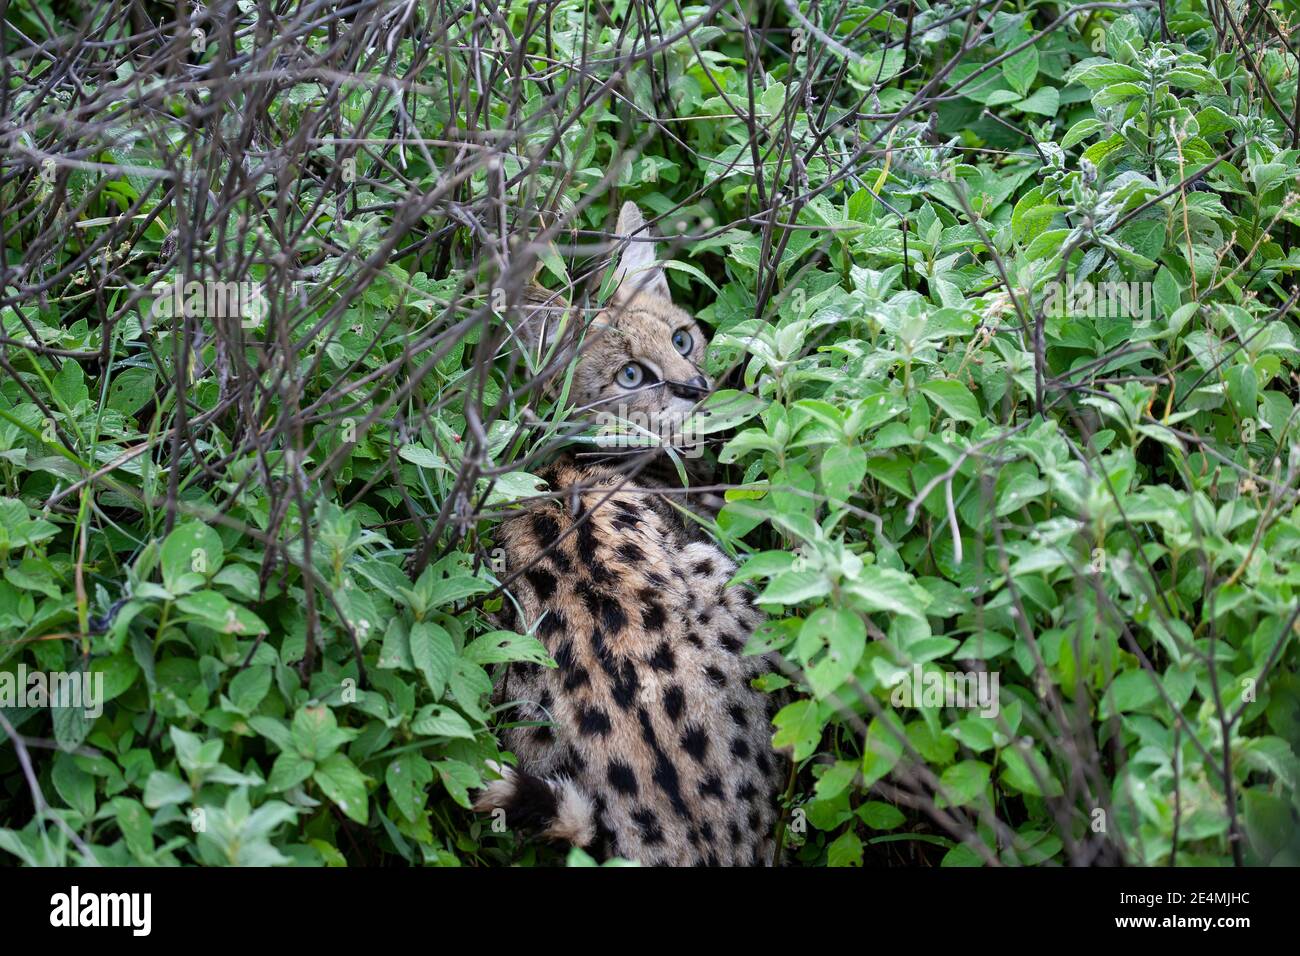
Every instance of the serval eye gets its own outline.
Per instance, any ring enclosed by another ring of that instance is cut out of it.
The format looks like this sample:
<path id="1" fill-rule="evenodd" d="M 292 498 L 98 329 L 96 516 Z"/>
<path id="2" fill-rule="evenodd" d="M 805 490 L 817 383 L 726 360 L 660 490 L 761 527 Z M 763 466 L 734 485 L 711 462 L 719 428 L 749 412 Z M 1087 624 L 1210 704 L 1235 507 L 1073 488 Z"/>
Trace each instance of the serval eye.
<path id="1" fill-rule="evenodd" d="M 631 362 L 623 366 L 617 374 L 616 381 L 622 386 L 629 389 L 639 387 L 645 378 L 644 369 L 639 363 Z"/>
<path id="2" fill-rule="evenodd" d="M 685 328 L 676 331 L 672 337 L 672 342 L 674 346 L 680 354 L 685 355 L 689 354 L 693 345 L 693 339 L 691 335 Z"/>

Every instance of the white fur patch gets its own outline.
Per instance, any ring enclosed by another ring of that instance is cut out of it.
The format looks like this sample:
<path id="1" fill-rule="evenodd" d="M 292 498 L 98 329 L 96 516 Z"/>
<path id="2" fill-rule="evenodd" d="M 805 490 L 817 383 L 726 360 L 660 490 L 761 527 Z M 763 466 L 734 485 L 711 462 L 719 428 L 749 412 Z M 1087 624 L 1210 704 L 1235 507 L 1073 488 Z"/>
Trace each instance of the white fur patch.
<path id="1" fill-rule="evenodd" d="M 582 848 L 592 843 L 596 836 L 595 813 L 592 800 L 571 781 L 562 779 L 558 781 L 547 781 L 557 796 L 557 811 L 555 820 L 545 832 L 545 836 L 566 841 Z"/>
<path id="2" fill-rule="evenodd" d="M 495 809 L 507 807 L 514 797 L 516 786 L 515 781 L 516 773 L 513 768 L 488 760 L 486 764 L 488 768 L 500 775 L 502 779 L 489 782 L 479 793 L 473 805 L 473 809 L 478 812 L 487 812 Z"/>

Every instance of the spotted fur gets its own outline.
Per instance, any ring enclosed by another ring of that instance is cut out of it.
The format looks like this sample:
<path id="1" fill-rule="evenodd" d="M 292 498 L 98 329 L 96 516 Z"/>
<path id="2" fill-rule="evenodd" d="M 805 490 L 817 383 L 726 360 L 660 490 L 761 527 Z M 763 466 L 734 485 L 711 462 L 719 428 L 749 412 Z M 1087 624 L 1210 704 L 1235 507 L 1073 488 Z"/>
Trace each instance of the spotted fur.
<path id="1" fill-rule="evenodd" d="M 692 540 L 677 513 L 658 497 L 625 483 L 618 471 L 561 461 L 542 475 L 554 488 L 578 490 L 503 525 L 502 534 L 509 570 L 524 569 L 515 589 L 525 625 L 537 635 L 559 666 L 512 665 L 498 690 L 502 700 L 518 702 L 511 721 L 531 725 L 507 729 L 505 744 L 519 757 L 519 772 L 478 805 L 519 812 L 545 834 L 577 833 L 577 845 L 649 864 L 761 865 L 770 862 L 777 793 L 783 779 L 783 760 L 771 749 L 769 701 L 749 683 L 769 668 L 766 659 L 742 652 L 761 616 L 745 588 L 725 586 L 735 567 L 713 544 Z M 569 794 L 567 813 L 549 803 Z"/>

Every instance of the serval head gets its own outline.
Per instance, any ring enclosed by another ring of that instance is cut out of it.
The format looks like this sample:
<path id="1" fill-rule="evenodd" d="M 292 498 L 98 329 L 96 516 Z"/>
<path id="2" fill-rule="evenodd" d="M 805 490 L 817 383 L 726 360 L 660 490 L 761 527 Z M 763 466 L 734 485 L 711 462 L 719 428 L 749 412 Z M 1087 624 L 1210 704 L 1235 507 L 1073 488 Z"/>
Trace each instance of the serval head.
<path id="1" fill-rule="evenodd" d="M 521 331 L 525 344 L 540 357 L 560 337 L 564 344 L 556 352 L 551 368 L 577 357 L 570 397 L 579 417 L 604 421 L 617 417 L 676 445 L 681 437 L 681 426 L 701 400 L 713 390 L 713 384 L 702 368 L 707 341 L 703 330 L 690 314 L 672 302 L 669 287 L 643 215 L 634 202 L 626 202 L 621 209 L 616 228 L 618 238 L 626 243 L 616 265 L 615 290 L 607 304 L 586 327 L 573 314 L 563 321 L 569 307 L 548 290 L 530 286 Z"/>

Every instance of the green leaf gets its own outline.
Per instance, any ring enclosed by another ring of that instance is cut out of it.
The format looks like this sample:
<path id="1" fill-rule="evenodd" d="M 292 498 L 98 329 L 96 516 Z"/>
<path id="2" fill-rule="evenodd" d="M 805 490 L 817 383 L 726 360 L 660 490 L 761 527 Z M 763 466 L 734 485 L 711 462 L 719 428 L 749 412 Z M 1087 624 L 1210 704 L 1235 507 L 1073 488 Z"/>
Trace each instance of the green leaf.
<path id="1" fill-rule="evenodd" d="M 433 766 L 447 791 L 459 805 L 467 809 L 471 807 L 468 790 L 483 786 L 483 780 L 477 770 L 462 761 L 448 759 L 435 762 Z"/>
<path id="2" fill-rule="evenodd" d="M 311 778 L 320 786 L 322 792 L 351 819 L 364 826 L 368 821 L 369 808 L 366 790 L 366 778 L 343 753 L 333 753 L 318 764 Z"/>
<path id="3" fill-rule="evenodd" d="M 1076 66 L 1066 74 L 1066 83 L 1080 83 L 1094 90 L 1115 82 L 1145 82 L 1146 76 L 1142 71 L 1133 67 L 1111 62 L 1092 62 Z"/>
<path id="4" fill-rule="evenodd" d="M 76 765 L 72 755 L 65 753 L 58 753 L 55 757 L 51 776 L 57 792 L 69 806 L 80 814 L 84 820 L 89 820 L 93 817 L 95 809 L 95 778 Z"/>
<path id="5" fill-rule="evenodd" d="M 878 801 L 867 801 L 857 808 L 856 813 L 861 820 L 869 827 L 876 830 L 892 830 L 902 825 L 905 821 L 904 814 L 891 804 Z"/>
<path id="6" fill-rule="evenodd" d="M 931 399 L 950 417 L 958 421 L 969 422 L 977 422 L 980 418 L 980 410 L 977 402 L 966 386 L 957 381 L 949 379 L 937 379 L 920 384 L 920 390 Z"/>
<path id="7" fill-rule="evenodd" d="M 386 768 L 385 783 L 394 802 L 403 816 L 413 823 L 420 819 L 425 803 L 425 789 L 434 779 L 434 771 L 428 760 L 414 752 L 407 752 L 392 760 Z"/>
<path id="8" fill-rule="evenodd" d="M 281 752 L 272 767 L 268 785 L 271 791 L 280 792 L 296 786 L 311 777 L 315 767 L 315 762 L 292 751 Z"/>
<path id="9" fill-rule="evenodd" d="M 554 668 L 555 663 L 547 653 L 545 647 L 534 637 L 515 633 L 510 631 L 493 631 L 477 639 L 465 647 L 464 658 L 481 665 L 514 661 L 534 663 Z"/>
<path id="10" fill-rule="evenodd" d="M 869 725 L 864 746 L 862 769 L 864 779 L 863 787 L 869 787 L 884 777 L 896 766 L 903 752 L 904 728 L 896 715 L 887 712 L 874 717 Z"/>
<path id="11" fill-rule="evenodd" d="M 965 760 L 946 769 L 940 777 L 941 788 L 936 797 L 936 807 L 943 808 L 967 805 L 974 802 L 981 797 L 989 781 L 992 768 L 984 762 L 975 760 Z"/>
<path id="12" fill-rule="evenodd" d="M 1074 124 L 1061 140 L 1060 145 L 1064 150 L 1074 146 L 1105 128 L 1102 122 L 1094 118 L 1086 118 Z"/>
<path id="13" fill-rule="evenodd" d="M 1051 117 L 1055 117 L 1059 109 L 1059 91 L 1054 87 L 1044 86 L 1035 91 L 1032 95 L 1014 104 L 1014 108 L 1027 113 L 1031 113 Z"/>
<path id="14" fill-rule="evenodd" d="M 1126 671 L 1116 676 L 1107 690 L 1102 702 L 1101 712 L 1104 718 L 1141 709 L 1155 701 L 1159 695 L 1159 689 L 1154 676 L 1144 669 Z"/>
<path id="15" fill-rule="evenodd" d="M 464 717 L 450 707 L 438 705 L 426 705 L 411 721 L 411 732 L 424 736 L 439 736 L 474 740 L 474 732 Z"/>
<path id="16" fill-rule="evenodd" d="M 141 803 L 133 799 L 119 796 L 113 799 L 112 804 L 115 820 L 127 846 L 136 860 L 145 863 L 152 862 L 154 848 L 152 819 Z"/>
<path id="17" fill-rule="evenodd" d="M 474 595 L 493 590 L 493 585 L 483 579 L 466 576 L 456 576 L 437 581 L 432 586 L 429 602 L 431 608 L 441 607 Z"/>
<path id="18" fill-rule="evenodd" d="M 1023 97 L 1028 95 L 1039 70 L 1039 55 L 1036 45 L 1031 44 L 1019 52 L 1003 61 L 1001 68 L 1003 75 L 1009 84 Z"/>
<path id="19" fill-rule="evenodd" d="M 356 731 L 339 727 L 333 711 L 324 705 L 300 707 L 294 718 L 292 725 L 292 739 L 294 750 L 305 758 L 321 762 L 344 744 L 355 737 Z"/>
<path id="20" fill-rule="evenodd" d="M 1173 86 L 1188 89 L 1201 93 L 1215 95 L 1224 95 L 1226 92 L 1221 82 L 1211 73 L 1205 69 L 1197 67 L 1185 67 L 1172 70 L 1166 75 L 1167 81 Z"/>
<path id="21" fill-rule="evenodd" d="M 218 633 L 251 636 L 267 633 L 269 629 L 257 615 L 243 607 L 230 602 L 225 596 L 215 591 L 201 591 L 186 596 L 177 601 L 177 608 L 186 615 Z"/>
<path id="22" fill-rule="evenodd" d="M 775 748 L 793 747 L 793 758 L 797 761 L 805 759 L 815 751 L 821 736 L 821 723 L 818 716 L 818 707 L 815 701 L 808 700 L 799 700 L 784 707 L 773 717 L 773 724 L 778 728 L 772 739 Z"/>
<path id="23" fill-rule="evenodd" d="M 191 521 L 176 526 L 163 542 L 160 561 L 164 585 L 175 594 L 182 585 L 182 578 L 192 574 L 198 575 L 201 579 L 209 578 L 220 570 L 224 555 L 224 549 L 220 538 L 212 528 L 200 521 Z"/>
<path id="24" fill-rule="evenodd" d="M 114 699 L 131 688 L 139 678 L 140 668 L 133 656 L 128 653 L 119 653 L 111 657 L 95 659 L 90 668 L 92 675 L 103 674 L 104 685 L 100 702 L 105 703 Z"/>
<path id="25" fill-rule="evenodd" d="M 805 665 L 805 674 L 815 695 L 821 699 L 833 694 L 855 670 L 864 653 L 866 640 L 865 626 L 859 617 L 846 609 L 819 608 L 810 615 L 802 626 L 795 649 Z"/>
<path id="26" fill-rule="evenodd" d="M 239 713 L 250 714 L 265 697 L 270 688 L 272 674 L 269 665 L 255 665 L 240 672 L 231 680 L 228 690 L 228 697 Z"/>
<path id="27" fill-rule="evenodd" d="M 756 600 L 761 604 L 772 604 L 791 605 L 830 594 L 830 583 L 822 573 L 813 571 L 786 571 L 774 577 Z"/>
<path id="28" fill-rule="evenodd" d="M 858 836 L 851 830 L 842 834 L 833 841 L 827 849 L 827 865 L 831 867 L 854 867 L 862 865 L 863 844 Z"/>
<path id="29" fill-rule="evenodd" d="M 424 677 L 435 699 L 441 698 L 452 670 L 455 655 L 455 647 L 449 634 L 440 626 L 431 622 L 418 622 L 411 627 L 409 638 L 410 651 L 413 663 Z"/>
<path id="30" fill-rule="evenodd" d="M 1005 748 L 999 756 L 1004 766 L 1000 778 L 1004 784 L 1012 789 L 1034 796 L 1060 796 L 1063 792 L 1061 786 L 1052 773 L 1046 761 L 1037 748 L 1029 747 L 1024 754 L 1019 748 Z"/>
<path id="31" fill-rule="evenodd" d="M 185 803 L 193 798 L 190 785 L 173 774 L 161 771 L 153 771 L 147 780 L 143 795 L 143 802 L 146 807 L 153 809 Z"/>
<path id="32" fill-rule="evenodd" d="M 847 503 L 853 493 L 859 491 L 866 472 L 866 452 L 858 445 L 849 446 L 836 444 L 827 448 L 822 457 L 820 472 L 820 478 L 825 492 L 832 503 Z"/>

